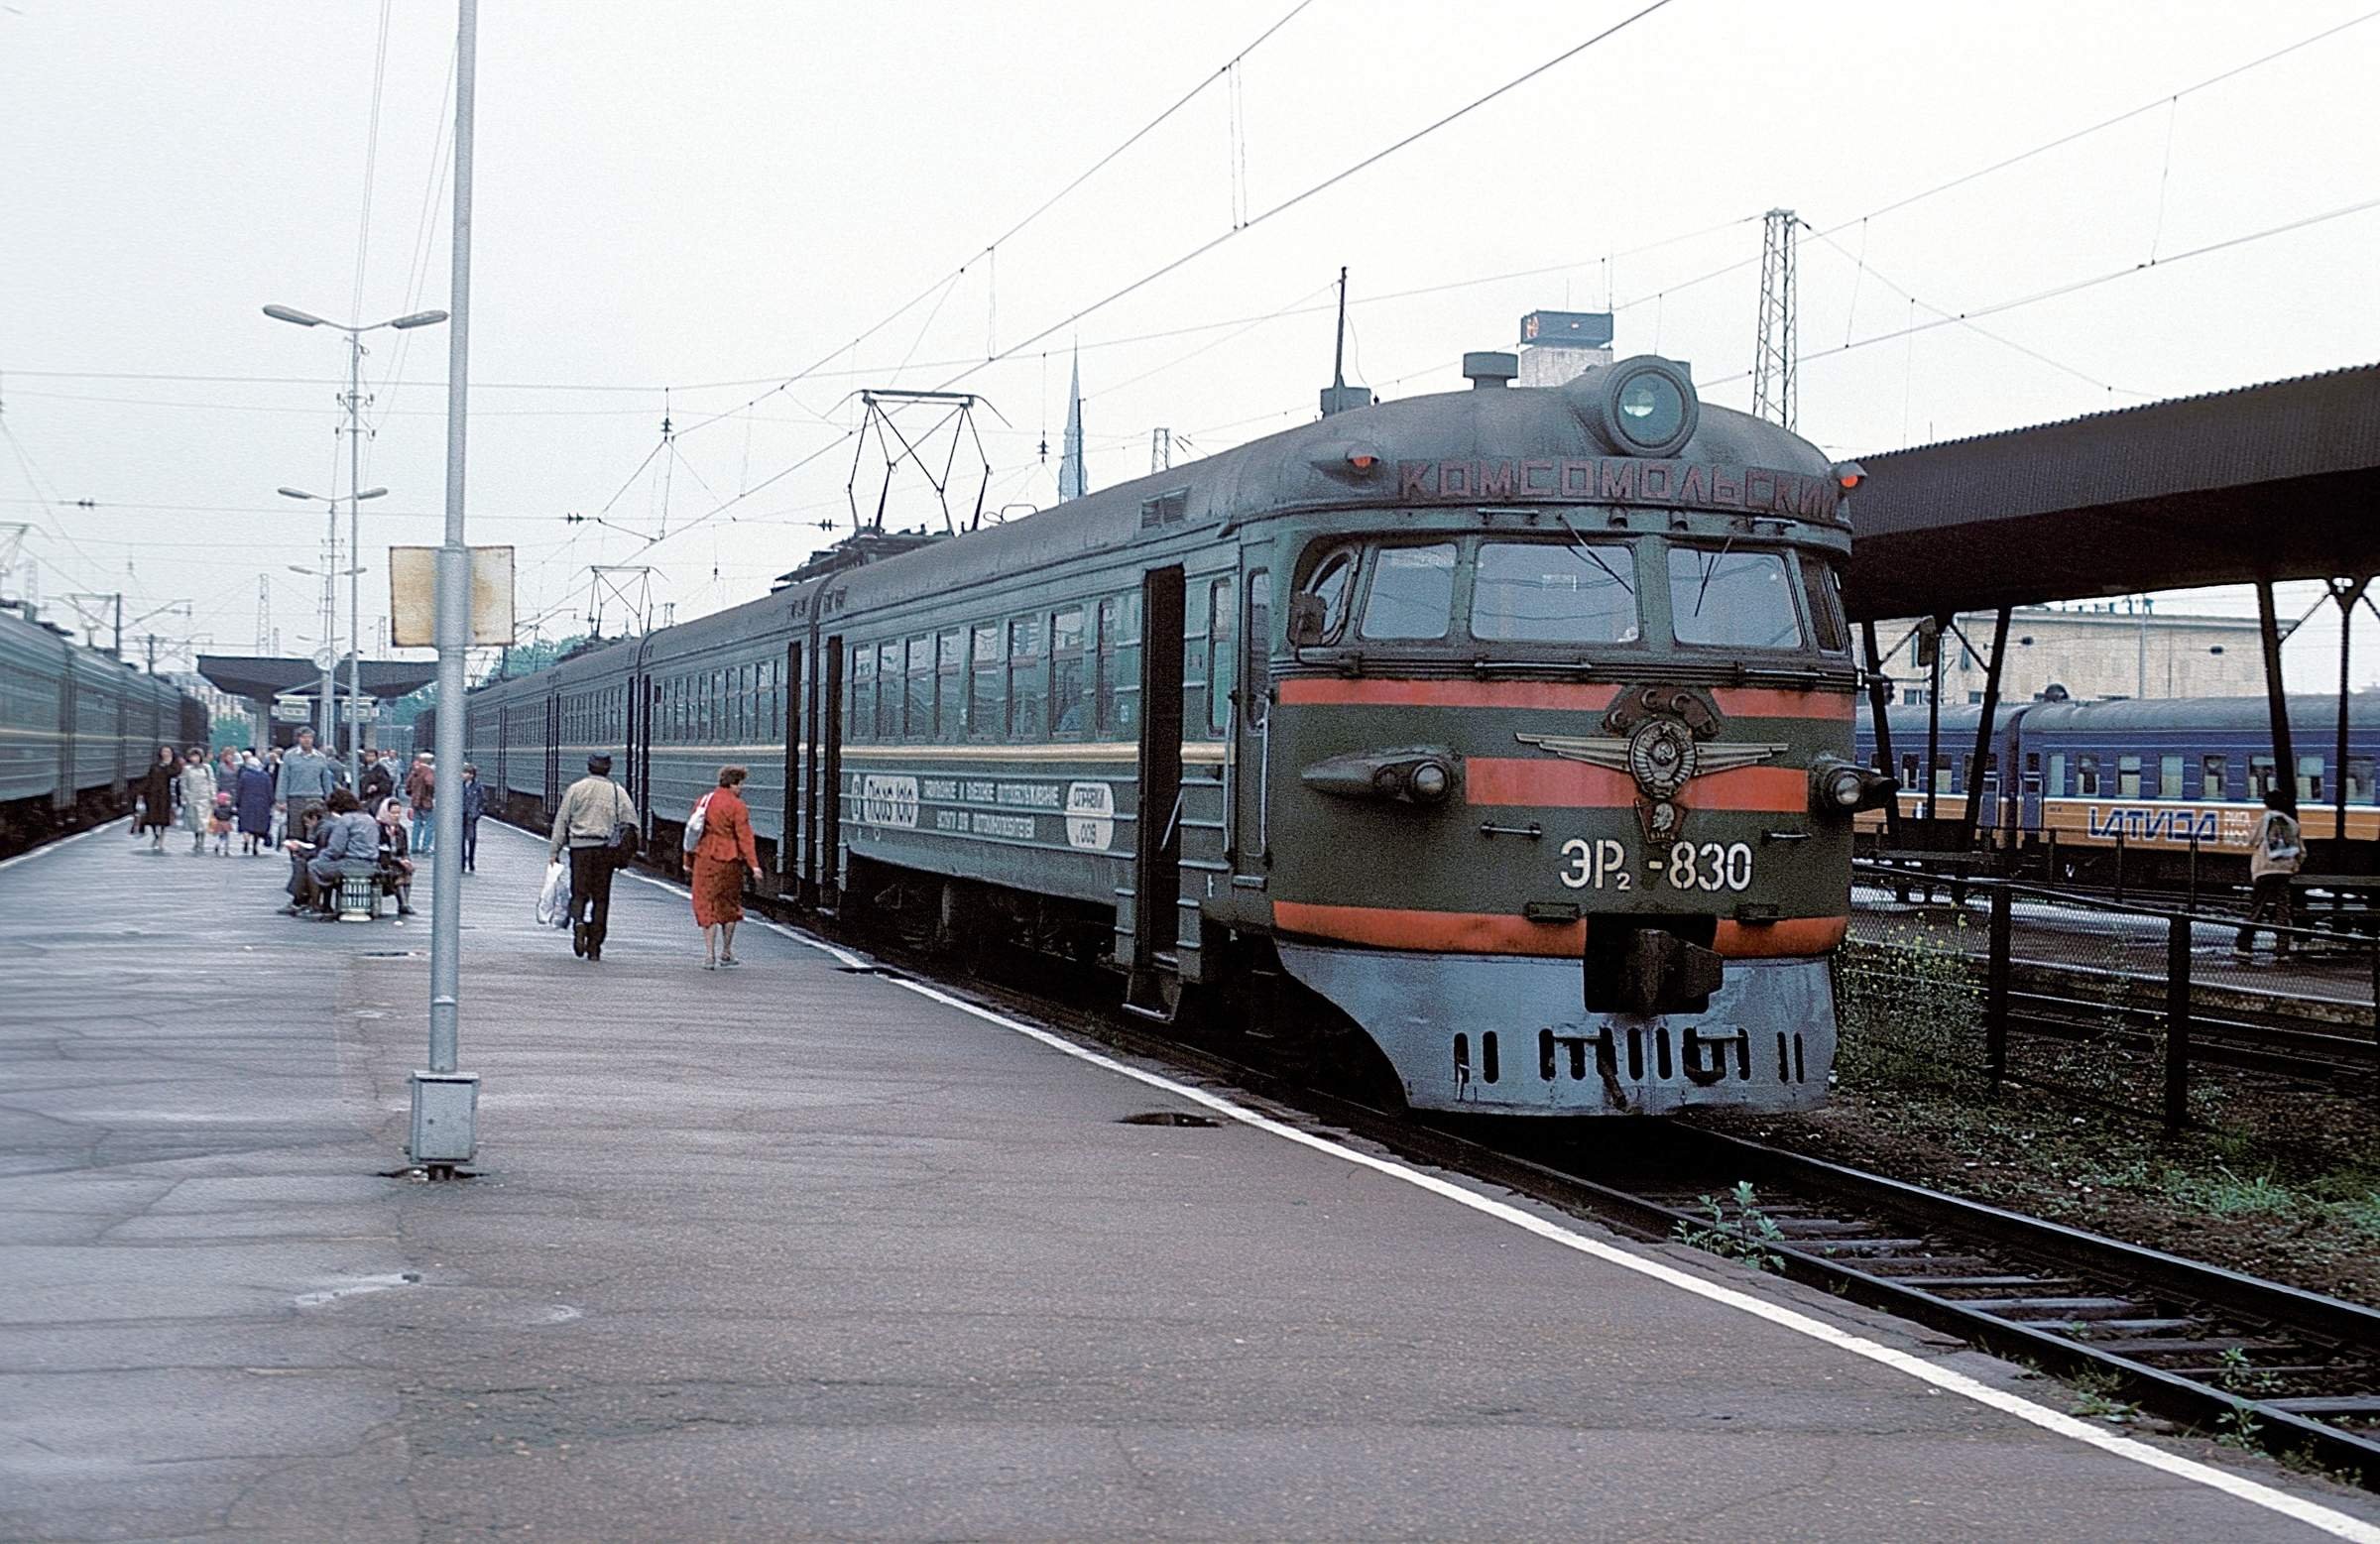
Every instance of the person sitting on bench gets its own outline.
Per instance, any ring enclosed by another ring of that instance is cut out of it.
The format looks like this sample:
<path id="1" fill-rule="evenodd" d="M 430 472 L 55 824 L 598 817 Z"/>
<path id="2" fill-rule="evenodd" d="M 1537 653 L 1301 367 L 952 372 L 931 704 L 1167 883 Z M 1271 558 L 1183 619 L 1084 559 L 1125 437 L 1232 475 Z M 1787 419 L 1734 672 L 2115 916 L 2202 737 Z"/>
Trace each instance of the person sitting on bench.
<path id="1" fill-rule="evenodd" d="M 397 898 L 401 917 L 415 914 L 410 902 L 410 891 L 415 866 L 409 855 L 408 812 L 405 802 L 393 796 L 384 800 L 379 807 L 377 862 L 381 891 Z"/>
<path id="2" fill-rule="evenodd" d="M 316 832 L 316 850 L 302 872 L 308 884 L 307 893 L 298 901 L 298 907 L 317 906 L 328 916 L 341 878 L 374 876 L 378 869 L 379 824 L 361 810 L 353 793 L 343 787 L 333 791 L 325 803 L 328 813 Z"/>

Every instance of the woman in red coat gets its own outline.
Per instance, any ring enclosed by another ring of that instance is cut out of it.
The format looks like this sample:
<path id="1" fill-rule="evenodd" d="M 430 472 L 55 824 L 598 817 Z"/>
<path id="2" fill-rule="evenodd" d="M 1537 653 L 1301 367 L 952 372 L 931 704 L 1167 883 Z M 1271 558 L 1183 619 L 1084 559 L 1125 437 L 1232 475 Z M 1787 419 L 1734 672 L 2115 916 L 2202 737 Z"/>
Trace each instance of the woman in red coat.
<path id="1" fill-rule="evenodd" d="M 740 963 L 731 951 L 735 929 L 744 916 L 741 900 L 746 870 L 758 875 L 760 869 L 748 808 L 736 790 L 748 775 L 741 765 L 721 768 L 717 787 L 696 805 L 703 829 L 693 850 L 692 902 L 695 918 L 705 935 L 707 969 L 736 966 Z"/>

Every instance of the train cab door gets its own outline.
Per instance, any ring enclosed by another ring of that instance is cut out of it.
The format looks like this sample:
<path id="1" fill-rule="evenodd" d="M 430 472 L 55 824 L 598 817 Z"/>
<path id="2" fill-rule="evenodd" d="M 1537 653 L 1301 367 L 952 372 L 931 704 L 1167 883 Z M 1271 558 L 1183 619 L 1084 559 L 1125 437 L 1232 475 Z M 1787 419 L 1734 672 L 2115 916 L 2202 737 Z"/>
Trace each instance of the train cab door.
<path id="1" fill-rule="evenodd" d="M 1126 1006 L 1141 1015 L 1170 1018 L 1179 1001 L 1178 953 L 1181 833 L 1185 573 L 1179 566 L 1145 572 L 1142 599 L 1141 707 L 1133 882 L 1130 894 L 1132 923 Z"/>
<path id="2" fill-rule="evenodd" d="M 840 902 L 839 866 L 842 785 L 842 711 L 846 650 L 843 635 L 827 636 L 819 659 L 819 689 L 815 720 L 824 747 L 817 772 L 817 821 L 814 840 L 815 882 L 819 908 L 832 913 Z"/>
<path id="3" fill-rule="evenodd" d="M 779 894 L 798 891 L 800 885 L 801 815 L 806 801 L 802 784 L 802 646 L 797 638 L 787 642 L 777 692 L 783 710 L 780 724 L 783 760 L 780 834 L 777 855 L 777 888 Z"/>

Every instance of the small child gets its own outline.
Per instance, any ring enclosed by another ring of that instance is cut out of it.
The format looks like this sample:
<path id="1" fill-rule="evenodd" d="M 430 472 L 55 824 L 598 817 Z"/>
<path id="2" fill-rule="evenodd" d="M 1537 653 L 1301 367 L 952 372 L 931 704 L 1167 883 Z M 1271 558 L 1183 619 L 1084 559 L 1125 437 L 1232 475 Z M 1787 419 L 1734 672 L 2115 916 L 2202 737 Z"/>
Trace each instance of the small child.
<path id="1" fill-rule="evenodd" d="M 229 840 L 236 827 L 236 810 L 231 792 L 217 792 L 207 829 L 215 837 L 215 854 L 227 858 L 229 850 Z"/>

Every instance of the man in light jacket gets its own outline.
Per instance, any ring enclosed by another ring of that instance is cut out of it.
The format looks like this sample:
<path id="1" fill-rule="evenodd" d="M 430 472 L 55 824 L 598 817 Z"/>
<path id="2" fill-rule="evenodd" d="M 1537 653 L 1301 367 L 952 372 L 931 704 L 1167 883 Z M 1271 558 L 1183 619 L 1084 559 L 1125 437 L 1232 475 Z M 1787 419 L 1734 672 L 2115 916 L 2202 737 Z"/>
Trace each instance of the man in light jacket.
<path id="1" fill-rule="evenodd" d="M 608 911 L 614 868 L 611 841 L 615 826 L 638 823 L 635 803 L 609 777 L 613 759 L 606 753 L 594 753 L 587 760 L 588 775 L 574 782 L 564 794 L 549 835 L 549 861 L 559 861 L 566 851 L 570 868 L 574 954 L 599 962 L 608 927 Z"/>
<path id="2" fill-rule="evenodd" d="M 275 796 L 275 808 L 284 810 L 312 801 L 325 800 L 338 785 L 339 780 L 330 759 L 316 751 L 313 729 L 302 728 L 298 731 L 296 748 L 283 757 Z"/>

